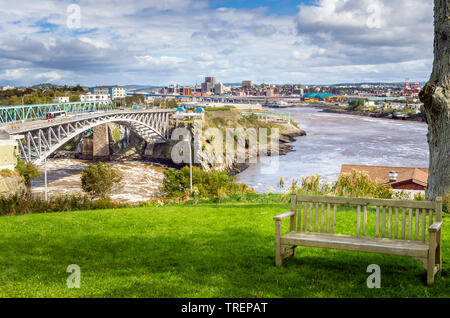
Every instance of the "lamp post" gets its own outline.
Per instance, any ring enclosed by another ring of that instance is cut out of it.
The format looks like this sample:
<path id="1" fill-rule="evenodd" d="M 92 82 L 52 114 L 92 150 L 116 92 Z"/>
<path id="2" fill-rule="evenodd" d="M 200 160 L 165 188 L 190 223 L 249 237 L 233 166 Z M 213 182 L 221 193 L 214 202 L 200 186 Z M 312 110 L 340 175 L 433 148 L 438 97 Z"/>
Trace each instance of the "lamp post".
<path id="1" fill-rule="evenodd" d="M 45 187 L 45 200 L 47 203 L 48 199 L 48 190 L 47 173 L 47 158 L 45 158 L 44 161 L 44 171 Z"/>
<path id="2" fill-rule="evenodd" d="M 192 155 L 191 140 L 187 138 L 185 138 L 184 141 L 188 143 L 189 147 L 189 151 L 190 173 L 190 193 L 192 196 L 193 190 L 192 171 Z"/>

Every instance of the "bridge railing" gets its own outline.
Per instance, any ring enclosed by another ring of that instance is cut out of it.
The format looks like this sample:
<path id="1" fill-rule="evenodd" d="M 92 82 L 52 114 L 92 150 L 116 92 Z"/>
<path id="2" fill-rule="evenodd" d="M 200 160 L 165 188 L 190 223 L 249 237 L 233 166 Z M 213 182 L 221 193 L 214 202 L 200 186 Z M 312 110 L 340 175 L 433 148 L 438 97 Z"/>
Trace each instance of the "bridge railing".
<path id="1" fill-rule="evenodd" d="M 109 100 L 97 101 L 74 102 L 68 103 L 55 103 L 31 105 L 9 106 L 0 106 L 0 124 L 4 124 L 29 121 L 39 119 L 44 119 L 47 113 L 57 111 L 66 111 L 68 114 L 73 113 L 78 113 L 98 111 L 109 111 L 114 110 L 114 104 Z"/>

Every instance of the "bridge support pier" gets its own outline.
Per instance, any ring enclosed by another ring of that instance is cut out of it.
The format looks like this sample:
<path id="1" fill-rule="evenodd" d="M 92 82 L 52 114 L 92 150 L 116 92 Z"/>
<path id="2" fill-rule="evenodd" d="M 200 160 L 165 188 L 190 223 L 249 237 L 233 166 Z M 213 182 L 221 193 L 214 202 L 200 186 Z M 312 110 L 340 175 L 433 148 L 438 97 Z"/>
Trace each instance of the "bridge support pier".
<path id="1" fill-rule="evenodd" d="M 93 151 L 92 153 L 94 161 L 98 161 L 109 160 L 110 158 L 109 138 L 108 125 L 104 124 L 93 128 Z"/>
<path id="2" fill-rule="evenodd" d="M 91 136 L 83 138 L 83 143 L 81 159 L 87 160 L 102 161 L 109 161 L 110 157 L 109 138 L 108 125 L 104 124 L 93 128 L 93 133 Z"/>

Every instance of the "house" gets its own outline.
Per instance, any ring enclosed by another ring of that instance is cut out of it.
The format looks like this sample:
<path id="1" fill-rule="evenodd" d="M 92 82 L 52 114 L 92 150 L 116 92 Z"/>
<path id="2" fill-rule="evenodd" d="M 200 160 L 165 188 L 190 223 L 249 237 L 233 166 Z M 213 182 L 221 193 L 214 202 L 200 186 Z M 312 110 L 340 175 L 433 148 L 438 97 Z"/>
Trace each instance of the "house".
<path id="1" fill-rule="evenodd" d="M 5 129 L 0 129 L 0 170 L 6 169 L 13 170 L 17 162 L 18 148 L 18 140 L 24 137 L 23 136 L 15 135 L 10 135 Z"/>
<path id="2" fill-rule="evenodd" d="M 70 101 L 70 100 L 69 96 L 57 96 L 59 97 L 55 97 L 54 101 L 58 103 L 69 103 Z"/>
<path id="3" fill-rule="evenodd" d="M 89 87 L 89 92 L 94 95 L 109 95 L 112 100 L 113 100 L 117 98 L 125 98 L 127 95 L 127 89 L 124 87 L 119 86 L 115 85 L 116 86 L 98 86 L 90 88 Z"/>
<path id="4" fill-rule="evenodd" d="M 109 94 L 96 94 L 88 93 L 84 95 L 80 95 L 80 100 L 81 102 L 90 101 L 104 101 L 109 100 L 111 99 Z"/>
<path id="5" fill-rule="evenodd" d="M 400 167 L 378 166 L 350 165 L 344 164 L 341 169 L 341 175 L 344 173 L 349 173 L 353 170 L 366 172 L 373 181 L 377 181 L 386 184 L 391 185 L 393 189 L 404 190 L 417 190 L 421 191 L 425 190 L 427 186 L 429 169 L 428 168 L 410 167 Z"/>

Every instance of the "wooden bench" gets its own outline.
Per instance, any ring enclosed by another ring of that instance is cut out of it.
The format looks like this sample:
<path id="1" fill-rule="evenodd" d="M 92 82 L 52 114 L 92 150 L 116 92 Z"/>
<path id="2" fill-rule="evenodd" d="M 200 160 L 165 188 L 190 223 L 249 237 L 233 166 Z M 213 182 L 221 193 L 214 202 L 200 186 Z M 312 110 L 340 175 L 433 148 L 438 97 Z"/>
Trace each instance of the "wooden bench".
<path id="1" fill-rule="evenodd" d="M 296 247 L 300 246 L 321 248 L 325 248 L 406 256 L 411 257 L 422 262 L 427 272 L 427 284 L 431 286 L 434 282 L 434 275 L 442 270 L 441 242 L 442 214 L 442 198 L 437 198 L 435 202 L 425 201 L 391 200 L 337 197 L 293 195 L 291 201 L 291 211 L 275 217 L 276 227 L 276 266 L 281 266 L 284 258 L 295 257 Z M 341 226 L 343 221 L 353 223 L 355 227 L 354 235 L 336 234 L 337 223 L 338 230 L 346 226 Z M 338 205 L 351 205 L 356 206 L 356 214 L 349 216 L 349 213 L 338 214 Z M 290 218 L 289 233 L 282 235 L 282 220 Z M 340 220 L 345 216 L 353 218 L 350 220 Z"/>

